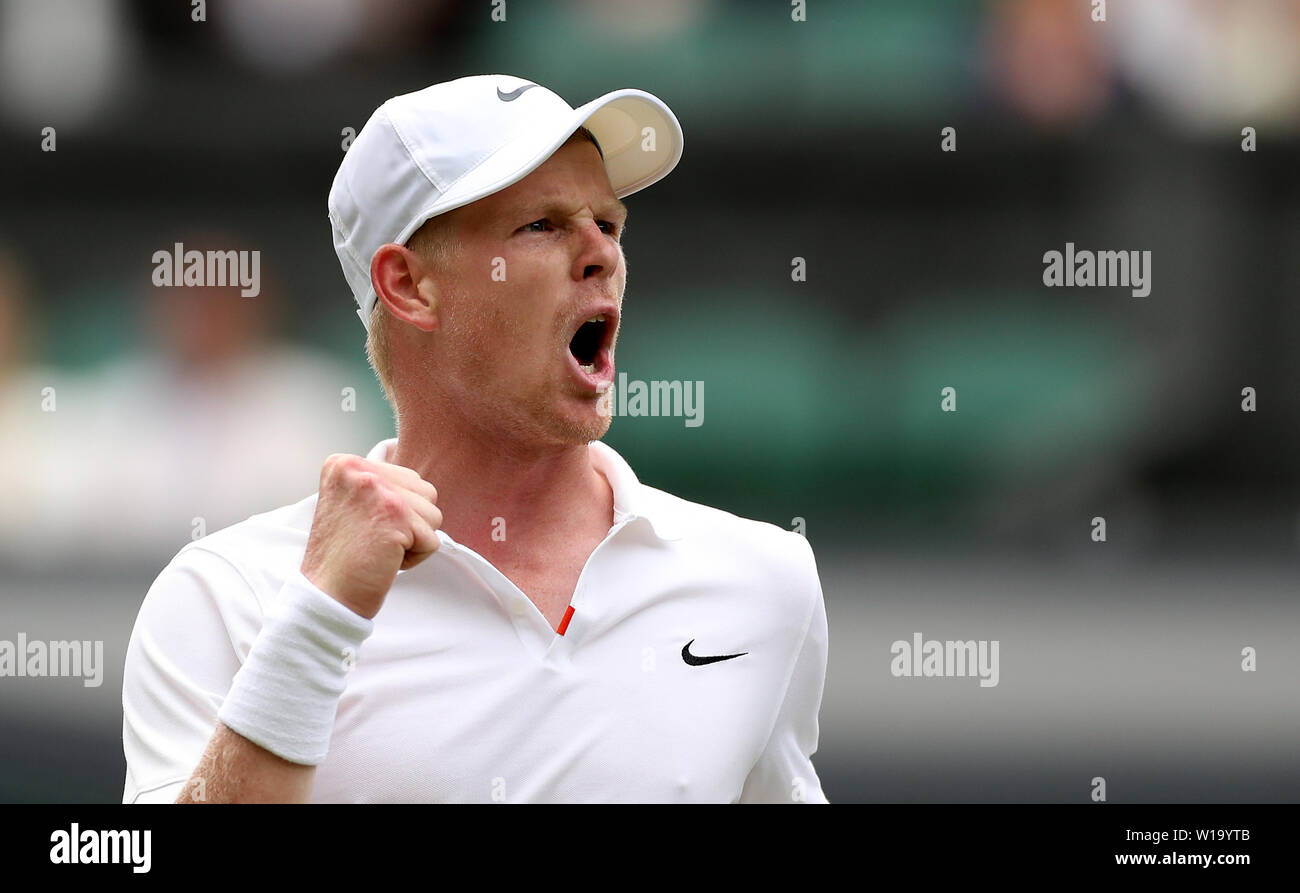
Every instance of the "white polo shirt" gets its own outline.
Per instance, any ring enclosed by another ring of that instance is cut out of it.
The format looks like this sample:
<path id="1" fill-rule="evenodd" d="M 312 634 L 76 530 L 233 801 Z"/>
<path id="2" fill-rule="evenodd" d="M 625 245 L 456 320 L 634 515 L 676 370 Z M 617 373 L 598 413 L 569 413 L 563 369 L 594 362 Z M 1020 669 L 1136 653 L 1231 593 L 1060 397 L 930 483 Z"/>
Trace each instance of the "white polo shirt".
<path id="1" fill-rule="evenodd" d="M 418 566 L 399 573 L 359 654 L 339 703 L 328 755 L 316 772 L 312 802 L 827 802 L 810 758 L 816 749 L 828 645 L 823 597 L 811 547 L 801 535 L 686 501 L 642 484 L 615 450 L 598 441 L 589 446 L 594 465 L 612 485 L 615 523 L 582 569 L 563 636 L 557 633 L 527 596 L 485 559 L 438 530 L 441 548 Z M 291 579 L 308 585 L 300 572 L 318 493 L 295 504 L 255 516 L 186 545 L 162 571 L 145 597 L 127 652 L 123 693 L 126 776 L 124 802 L 173 802 L 197 766 L 234 677 L 259 634 L 264 609 Z M 366 458 L 385 462 L 394 439 L 378 443 Z"/>

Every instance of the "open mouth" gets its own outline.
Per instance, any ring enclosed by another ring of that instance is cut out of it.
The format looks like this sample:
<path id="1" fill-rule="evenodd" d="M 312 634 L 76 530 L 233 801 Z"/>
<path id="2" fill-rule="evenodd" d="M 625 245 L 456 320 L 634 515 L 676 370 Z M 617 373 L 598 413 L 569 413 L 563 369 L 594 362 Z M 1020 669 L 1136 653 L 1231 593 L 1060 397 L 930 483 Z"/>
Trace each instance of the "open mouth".
<path id="1" fill-rule="evenodd" d="M 588 373 L 594 372 L 596 363 L 602 348 L 606 344 L 609 324 L 604 313 L 597 315 L 586 321 L 580 326 L 570 342 L 569 349 L 581 368 Z"/>
<path id="2" fill-rule="evenodd" d="M 591 308 L 588 312 L 592 314 L 578 325 L 570 339 L 567 360 L 572 374 L 577 380 L 579 388 L 588 396 L 600 395 L 610 390 L 614 374 L 613 348 L 619 321 L 617 308 L 607 307 L 596 312 L 597 308 Z"/>

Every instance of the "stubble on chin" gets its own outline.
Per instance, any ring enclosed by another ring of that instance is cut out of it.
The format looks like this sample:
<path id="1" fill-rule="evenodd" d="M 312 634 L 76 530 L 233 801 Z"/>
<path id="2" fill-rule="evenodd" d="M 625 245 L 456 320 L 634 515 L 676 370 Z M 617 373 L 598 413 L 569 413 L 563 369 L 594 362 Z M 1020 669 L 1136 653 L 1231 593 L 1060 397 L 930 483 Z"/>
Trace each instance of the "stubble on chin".
<path id="1" fill-rule="evenodd" d="M 586 407 L 577 410 L 572 404 L 572 398 L 563 383 L 553 382 L 541 389 L 510 393 L 497 380 L 494 397 L 482 408 L 502 437 L 514 440 L 524 449 L 565 447 L 586 444 L 605 435 L 612 422 L 612 404 L 609 393 L 591 401 Z"/>
<path id="2" fill-rule="evenodd" d="M 563 358 L 557 360 L 561 371 L 541 369 L 529 375 L 533 360 L 527 346 L 536 335 L 533 323 L 470 307 L 455 316 L 445 328 L 445 334 L 458 345 L 461 356 L 474 358 L 457 368 L 462 406 L 483 420 L 484 429 L 497 431 L 500 439 L 514 441 L 520 448 L 529 449 L 584 445 L 605 436 L 613 420 L 613 387 L 575 413 L 569 390 L 567 369 L 563 369 Z M 502 345 L 514 345 L 520 350 L 504 349 Z"/>
<path id="3" fill-rule="evenodd" d="M 611 416 L 598 404 L 595 408 L 595 412 L 585 412 L 583 418 L 577 419 L 558 414 L 549 418 L 551 432 L 557 442 L 566 445 L 583 445 L 602 438 L 607 432 L 611 424 Z M 606 403 L 606 397 L 601 397 L 601 404 Z"/>

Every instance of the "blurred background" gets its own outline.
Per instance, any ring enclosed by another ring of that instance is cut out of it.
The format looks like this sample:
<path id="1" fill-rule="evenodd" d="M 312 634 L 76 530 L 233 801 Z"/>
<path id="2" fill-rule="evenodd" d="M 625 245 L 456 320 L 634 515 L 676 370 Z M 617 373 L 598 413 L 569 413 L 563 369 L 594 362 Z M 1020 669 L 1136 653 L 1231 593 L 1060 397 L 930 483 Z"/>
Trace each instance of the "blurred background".
<path id="1" fill-rule="evenodd" d="M 192 538 L 313 493 L 326 454 L 365 451 L 392 432 L 392 418 L 365 360 L 363 329 L 333 251 L 324 202 L 347 139 L 385 98 L 465 74 L 506 73 L 541 81 L 576 106 L 619 86 L 650 90 L 677 112 L 687 139 L 682 163 L 666 180 L 630 198 L 629 279 L 618 368 L 632 379 L 704 382 L 703 425 L 674 418 L 617 418 L 607 439 L 649 485 L 808 534 L 818 557 L 832 638 L 816 765 L 832 802 L 1087 802 L 1099 776 L 1112 803 L 1300 800 L 1300 605 L 1298 598 L 1300 407 L 1300 3 L 1295 0 L 1115 0 L 1099 23 L 1088 0 L 817 0 L 794 22 L 790 3 L 729 0 L 509 2 L 499 23 L 490 4 L 396 0 L 211 0 L 199 22 L 192 3 L 139 0 L 0 0 L 0 638 L 104 640 L 105 670 L 99 689 L 68 679 L 0 678 L 0 801 L 119 801 L 122 793 L 121 666 L 136 612 L 155 575 Z M 261 251 L 262 291 L 154 287 L 152 255 L 177 243 Z M 1000 683 L 892 677 L 890 644 L 924 637 L 1000 641 Z M 1152 252 L 1151 290 L 1044 288 L 1043 253 L 1077 248 Z M 957 152 L 940 151 L 942 128 L 954 127 Z M 944 387 L 956 389 L 956 412 L 940 410 Z M 1242 672 L 1245 647 L 1257 649 L 1258 670 Z M 1106 542 L 1093 541 L 1093 517 L 1106 519 Z M 1242 152 L 1245 127 L 1254 128 L 1257 151 Z"/>

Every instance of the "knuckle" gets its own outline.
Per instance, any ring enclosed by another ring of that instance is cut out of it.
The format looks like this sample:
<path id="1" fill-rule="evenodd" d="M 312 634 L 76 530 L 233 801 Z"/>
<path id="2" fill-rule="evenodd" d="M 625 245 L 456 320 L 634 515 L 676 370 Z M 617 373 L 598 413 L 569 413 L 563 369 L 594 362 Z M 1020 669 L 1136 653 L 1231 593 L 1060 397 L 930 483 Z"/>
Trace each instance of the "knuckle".
<path id="1" fill-rule="evenodd" d="M 389 518 L 397 518 L 404 515 L 406 506 L 404 499 L 400 496 L 392 493 L 386 493 L 381 497 L 380 504 L 380 509 L 383 515 Z"/>
<path id="2" fill-rule="evenodd" d="M 325 460 L 322 467 L 322 481 L 333 481 L 345 476 L 350 471 L 358 467 L 359 457 L 351 454 L 341 453 L 336 453 L 328 456 Z"/>

